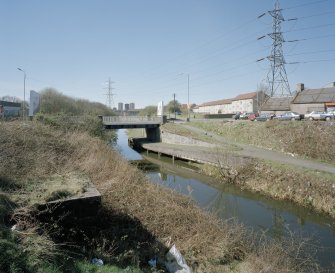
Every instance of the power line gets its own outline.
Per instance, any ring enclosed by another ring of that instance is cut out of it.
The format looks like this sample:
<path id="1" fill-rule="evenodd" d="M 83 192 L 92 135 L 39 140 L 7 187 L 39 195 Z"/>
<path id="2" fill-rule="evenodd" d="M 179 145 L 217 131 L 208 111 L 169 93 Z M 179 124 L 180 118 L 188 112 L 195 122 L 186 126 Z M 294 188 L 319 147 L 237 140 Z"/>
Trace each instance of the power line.
<path id="1" fill-rule="evenodd" d="M 287 33 L 292 32 L 303 31 L 307 30 L 320 28 L 325 27 L 334 26 L 335 24 L 335 23 L 328 23 L 330 24 L 325 24 L 316 26 L 308 27 L 299 29 L 291 30 L 283 32 L 281 33 Z"/>
<path id="2" fill-rule="evenodd" d="M 282 10 L 286 10 L 298 8 L 302 7 L 316 4 L 325 2 L 334 1 L 332 0 L 318 0 L 320 1 L 315 1 L 307 3 L 294 6 L 282 9 Z"/>
<path id="3" fill-rule="evenodd" d="M 312 51 L 299 53 L 291 54 L 286 54 L 286 56 L 295 56 L 299 55 L 312 54 L 323 53 L 330 52 L 334 52 L 335 50 L 331 49 L 327 50 Z"/>
<path id="4" fill-rule="evenodd" d="M 321 16 L 329 14 L 334 14 L 335 12 L 335 11 L 327 11 L 329 12 L 320 13 L 306 16 L 298 17 L 286 20 L 284 21 L 298 20 L 310 18 L 315 17 Z"/>
<path id="5" fill-rule="evenodd" d="M 299 39 L 288 41 L 284 41 L 287 42 L 296 42 L 305 41 L 319 39 L 334 37 L 335 37 L 335 34 L 328 34 L 330 35 L 325 35 L 312 37 Z"/>
<path id="6" fill-rule="evenodd" d="M 330 62 L 335 61 L 335 58 L 331 58 L 333 59 L 325 59 L 315 60 L 301 61 L 291 62 L 287 62 L 287 64 L 304 64 L 311 63 L 326 62 Z"/>
<path id="7" fill-rule="evenodd" d="M 231 33 L 233 33 L 236 31 L 257 21 L 257 17 L 252 19 L 248 20 L 233 28 L 224 33 L 219 35 L 216 37 L 208 41 L 204 42 L 199 45 L 192 48 L 176 56 L 165 62 L 165 66 L 166 66 L 172 63 L 177 60 L 179 60 L 183 57 L 186 56 L 191 53 L 195 52 L 200 49 L 209 45 L 227 36 Z M 160 65 L 147 70 L 145 73 L 147 73 L 147 75 L 151 76 L 151 71 L 156 72 L 158 68 L 159 68 L 163 67 Z"/>
<path id="8" fill-rule="evenodd" d="M 181 71 L 186 69 L 174 68 L 177 67 L 192 67 L 198 64 L 205 62 L 218 56 L 226 53 L 240 47 L 245 46 L 235 42 L 236 46 L 228 47 L 218 50 L 207 52 L 208 54 L 201 56 L 200 59 L 195 60 L 191 60 L 191 63 L 187 63 L 183 60 L 180 62 L 172 64 L 172 61 L 175 61 L 175 57 L 179 61 L 180 57 L 176 55 L 170 59 L 168 67 L 169 68 L 168 73 L 161 73 L 164 71 L 159 71 L 159 78 L 165 78 L 164 81 L 166 80 L 166 83 L 170 82 L 169 76 L 171 78 L 178 73 L 174 71 Z M 197 47 L 185 52 L 181 57 L 188 53 L 193 53 L 197 50 L 204 47 L 222 38 L 226 34 L 221 35 L 214 39 L 204 43 Z M 204 69 L 195 73 L 196 74 L 202 73 L 197 77 L 194 79 L 198 81 L 204 78 L 207 78 L 223 72 L 209 73 L 211 74 L 203 76 L 202 72 L 213 72 L 213 66 L 211 66 L 210 69 Z M 287 42 L 287 43 L 292 42 L 304 41 L 309 40 L 329 37 L 329 35 L 321 37 L 313 37 L 290 41 L 282 41 L 282 43 Z M 177 86 L 181 86 L 178 84 L 171 85 L 158 88 L 154 88 L 151 92 L 160 93 L 162 92 L 160 90 L 166 89 Z M 298 6 L 312 5 L 317 3 L 325 2 L 327 1 L 315 1 L 308 3 Z M 151 79 L 153 75 L 155 80 L 156 79 L 155 75 L 150 74 L 149 76 Z M 312 15 L 309 17 L 316 16 L 320 16 L 321 14 Z M 293 18 L 296 19 L 301 19 L 305 17 L 301 17 L 299 18 Z M 274 37 L 274 32 L 270 34 Z M 296 7 L 290 7 L 289 10 Z M 167 63 L 165 62 L 164 66 L 167 66 Z M 250 20 L 247 22 L 251 22 L 254 20 Z M 241 28 L 242 24 L 241 26 L 234 29 Z M 155 85 L 151 85 L 150 89 Z M 270 56 L 265 58 L 272 58 Z M 280 10 L 286 10 L 284 9 L 277 9 Z M 326 15 L 331 12 L 327 12 Z M 290 21 L 284 19 L 284 21 Z M 233 69 L 229 69 L 230 72 Z M 295 31 L 300 31 L 299 29 Z M 281 33 L 286 33 L 285 31 Z M 284 59 L 284 64 L 286 63 Z M 305 16 L 306 18 L 309 16 Z M 219 52 L 223 50 L 223 52 Z M 160 68 L 163 66 L 159 66 Z M 244 44 L 247 45 L 247 43 Z"/>

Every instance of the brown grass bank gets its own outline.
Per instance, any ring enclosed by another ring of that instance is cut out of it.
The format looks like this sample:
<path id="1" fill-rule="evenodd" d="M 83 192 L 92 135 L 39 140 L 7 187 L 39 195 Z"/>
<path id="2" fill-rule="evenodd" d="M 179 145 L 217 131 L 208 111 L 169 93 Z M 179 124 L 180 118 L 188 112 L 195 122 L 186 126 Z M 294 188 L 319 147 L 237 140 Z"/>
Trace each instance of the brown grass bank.
<path id="1" fill-rule="evenodd" d="M 290 200 L 302 206 L 310 208 L 318 212 L 323 213 L 335 218 L 335 176 L 328 173 L 317 172 L 272 162 L 266 161 L 255 161 L 237 169 L 227 166 L 221 168 L 210 166 L 203 166 L 202 171 L 206 174 L 217 178 L 223 183 L 233 183 L 239 185 L 242 189 L 246 189 L 255 192 L 257 192 L 275 199 L 282 200 Z"/>
<path id="2" fill-rule="evenodd" d="M 0 178 L 2 191 L 10 198 L 16 188 L 24 191 L 28 190 L 31 183 L 43 183 L 43 180 L 55 175 L 63 175 L 69 173 L 79 173 L 89 178 L 103 195 L 103 209 L 99 214 L 100 220 L 90 226 L 92 230 L 78 230 L 77 223 L 70 231 L 89 241 L 85 246 L 91 246 L 97 252 L 104 252 L 105 258 L 115 262 L 117 252 L 119 258 L 127 256 L 127 263 L 143 263 L 148 260 L 148 255 L 156 255 L 161 258 L 164 251 L 173 243 L 182 251 L 188 263 L 197 268 L 197 272 L 271 272 L 275 273 L 294 272 L 318 272 L 318 267 L 304 256 L 300 256 L 298 245 L 293 246 L 284 242 L 270 242 L 264 239 L 256 244 L 255 237 L 247 233 L 244 228 L 231 222 L 222 222 L 201 210 L 189 199 L 153 184 L 139 171 L 124 160 L 103 141 L 92 137 L 83 132 L 65 132 L 37 123 L 31 123 L 23 127 L 18 121 L 8 123 L 0 123 Z M 22 209 L 26 204 L 18 202 L 17 206 Z M 78 241 L 78 248 L 82 247 Z M 123 254 L 118 252 L 122 248 Z M 53 231 L 62 229 L 58 227 Z M 87 253 L 81 249 L 82 254 Z"/>

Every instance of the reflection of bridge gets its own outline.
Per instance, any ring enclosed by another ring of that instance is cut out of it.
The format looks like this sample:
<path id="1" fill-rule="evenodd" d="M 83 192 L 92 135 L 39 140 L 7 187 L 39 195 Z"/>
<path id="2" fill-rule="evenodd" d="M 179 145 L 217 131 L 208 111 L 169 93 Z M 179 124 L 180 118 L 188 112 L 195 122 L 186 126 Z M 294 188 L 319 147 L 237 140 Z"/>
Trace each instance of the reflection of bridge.
<path id="1" fill-rule="evenodd" d="M 161 124 L 163 124 L 163 117 L 135 116 L 102 116 L 102 121 L 104 128 L 109 129 L 113 129 L 136 128 L 145 128 L 146 130 L 147 138 L 151 140 L 160 140 L 160 132 L 159 128 Z"/>

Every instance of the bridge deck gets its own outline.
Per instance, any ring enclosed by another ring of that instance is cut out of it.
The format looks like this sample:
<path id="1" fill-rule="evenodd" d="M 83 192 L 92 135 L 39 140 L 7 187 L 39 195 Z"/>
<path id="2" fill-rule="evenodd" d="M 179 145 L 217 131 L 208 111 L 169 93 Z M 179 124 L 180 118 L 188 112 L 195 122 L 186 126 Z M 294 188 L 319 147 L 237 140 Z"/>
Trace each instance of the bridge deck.
<path id="1" fill-rule="evenodd" d="M 115 129 L 126 128 L 150 128 L 159 127 L 163 122 L 162 118 L 160 117 L 135 116 L 103 116 L 102 119 L 103 124 L 105 128 Z"/>

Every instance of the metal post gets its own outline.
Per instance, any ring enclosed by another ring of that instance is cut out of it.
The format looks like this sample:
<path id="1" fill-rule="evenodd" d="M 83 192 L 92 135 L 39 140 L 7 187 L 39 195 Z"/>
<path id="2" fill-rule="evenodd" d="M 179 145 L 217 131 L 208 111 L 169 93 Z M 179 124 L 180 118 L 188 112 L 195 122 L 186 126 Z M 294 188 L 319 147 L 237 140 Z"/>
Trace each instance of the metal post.
<path id="1" fill-rule="evenodd" d="M 189 96 L 189 81 L 190 75 L 188 74 L 187 73 L 188 77 L 188 106 L 187 104 L 188 116 L 187 121 L 190 121 L 190 111 Z"/>
<path id="2" fill-rule="evenodd" d="M 175 93 L 173 94 L 174 100 L 174 109 L 175 121 L 176 119 L 176 110 L 175 97 Z"/>
<path id="3" fill-rule="evenodd" d="M 190 78 L 190 74 L 188 73 L 189 74 L 183 73 L 178 74 L 181 75 L 187 75 L 187 117 L 186 121 L 190 121 L 190 109 L 189 94 L 189 90 L 190 90 L 189 86 Z"/>
<path id="4" fill-rule="evenodd" d="M 22 118 L 23 116 L 23 121 L 25 121 L 25 116 L 26 112 L 25 105 L 25 93 L 26 77 L 26 73 L 23 69 L 19 68 L 16 68 L 19 70 L 24 73 L 24 94 L 23 105 L 22 110 L 23 108 L 23 114 Z"/>

